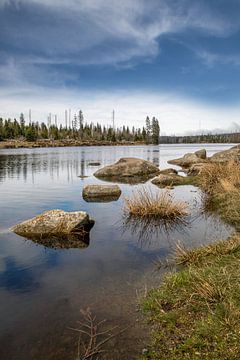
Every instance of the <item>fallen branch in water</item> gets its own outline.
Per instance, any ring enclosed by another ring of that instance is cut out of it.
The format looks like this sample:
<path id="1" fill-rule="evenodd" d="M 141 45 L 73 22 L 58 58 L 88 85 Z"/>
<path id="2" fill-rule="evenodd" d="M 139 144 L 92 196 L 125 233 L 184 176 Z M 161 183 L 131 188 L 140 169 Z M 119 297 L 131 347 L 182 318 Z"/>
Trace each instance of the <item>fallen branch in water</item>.
<path id="1" fill-rule="evenodd" d="M 115 326 L 109 329 L 101 331 L 100 328 L 107 320 L 103 320 L 98 322 L 96 320 L 96 316 L 93 316 L 90 309 L 88 308 L 85 310 L 81 310 L 83 317 L 83 322 L 79 322 L 81 328 L 68 328 L 71 330 L 75 331 L 79 333 L 78 343 L 77 360 L 98 360 L 97 354 L 98 355 L 106 351 L 102 347 L 109 341 L 122 333 L 127 330 L 128 327 L 121 330 L 114 334 L 111 332 L 118 328 L 118 326 Z"/>

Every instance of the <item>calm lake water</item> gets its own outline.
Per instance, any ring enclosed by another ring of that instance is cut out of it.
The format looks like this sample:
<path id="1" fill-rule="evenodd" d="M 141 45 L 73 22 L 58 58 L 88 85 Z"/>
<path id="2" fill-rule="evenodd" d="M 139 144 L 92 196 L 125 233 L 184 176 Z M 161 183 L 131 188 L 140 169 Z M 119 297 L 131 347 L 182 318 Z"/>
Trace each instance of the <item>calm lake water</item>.
<path id="1" fill-rule="evenodd" d="M 90 162 L 100 162 L 102 166 L 113 163 L 121 157 L 139 157 L 153 162 L 162 169 L 168 167 L 167 161 L 204 147 L 209 155 L 232 146 L 219 144 L 205 145 L 193 145 L 131 146 L 113 147 L 93 147 L 37 149 L 0 150 L 0 311 L 1 315 L 0 332 L 0 360 L 71 360 L 76 359 L 78 334 L 69 328 L 79 326 L 77 321 L 83 319 L 80 310 L 89 307 L 99 320 L 107 319 L 106 326 L 117 326 L 121 329 L 128 327 L 123 333 L 109 342 L 106 347 L 110 351 L 101 358 L 128 360 L 135 359 L 145 346 L 146 338 L 146 328 L 137 307 L 138 299 L 151 287 L 160 283 L 163 270 L 157 271 L 154 262 L 158 259 L 165 259 L 170 256 L 177 242 L 181 242 L 190 247 L 196 246 L 225 238 L 231 233 L 232 229 L 223 224 L 217 217 L 207 216 L 202 213 L 200 191 L 193 187 L 178 187 L 172 192 L 175 197 L 188 202 L 190 210 L 187 227 L 171 229 L 167 232 L 156 227 L 151 231 L 139 224 L 125 226 L 123 214 L 124 196 L 130 196 L 134 188 L 144 185 L 134 185 L 120 184 L 122 195 L 118 201 L 107 203 L 87 203 L 82 198 L 82 189 L 85 184 L 104 183 L 92 175 L 99 167 L 88 166 Z M 69 211 L 85 210 L 97 221 L 90 234 L 90 242 L 88 247 L 71 249 L 51 249 L 25 239 L 10 232 L 9 228 L 20 221 L 30 218 L 48 209 L 61 209 Z M 151 187 L 152 191 L 162 191 L 149 182 L 145 186 Z M 82 179 L 78 176 L 88 176 Z"/>

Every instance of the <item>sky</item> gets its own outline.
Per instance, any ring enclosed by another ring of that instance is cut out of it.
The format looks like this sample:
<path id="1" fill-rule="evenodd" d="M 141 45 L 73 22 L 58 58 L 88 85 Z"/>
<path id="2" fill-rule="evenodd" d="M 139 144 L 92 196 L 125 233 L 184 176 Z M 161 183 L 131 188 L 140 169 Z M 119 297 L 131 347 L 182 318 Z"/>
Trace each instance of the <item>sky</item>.
<path id="1" fill-rule="evenodd" d="M 49 113 L 57 114 L 59 123 L 64 123 L 64 110 L 70 108 L 72 115 L 81 108 L 87 122 L 99 122 L 106 125 L 111 123 L 112 110 L 115 109 L 115 121 L 117 126 L 127 125 L 138 127 L 143 127 L 147 115 L 159 118 L 162 134 L 179 134 L 207 131 L 234 131 L 240 128 L 240 0 L 66 0 L 0 0 L 0 117 L 18 117 L 22 111 L 27 119 L 30 107 L 32 112 L 32 120 L 45 122 Z"/>

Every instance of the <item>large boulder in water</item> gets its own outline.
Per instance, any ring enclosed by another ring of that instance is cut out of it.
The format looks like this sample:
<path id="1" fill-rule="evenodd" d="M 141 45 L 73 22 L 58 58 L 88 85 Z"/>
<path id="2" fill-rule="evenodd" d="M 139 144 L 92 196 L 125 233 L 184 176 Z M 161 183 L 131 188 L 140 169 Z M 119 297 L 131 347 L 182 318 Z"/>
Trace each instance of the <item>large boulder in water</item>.
<path id="1" fill-rule="evenodd" d="M 141 180 L 147 180 L 159 173 L 160 169 L 152 163 L 148 161 L 142 159 L 136 158 L 122 158 L 114 164 L 105 167 L 101 169 L 94 173 L 96 177 L 112 181 L 133 182 L 141 182 Z"/>
<path id="2" fill-rule="evenodd" d="M 240 145 L 238 145 L 226 150 L 219 152 L 218 152 L 211 157 L 210 156 L 210 161 L 213 162 L 222 163 L 227 162 L 232 160 L 233 161 L 240 162 Z"/>
<path id="3" fill-rule="evenodd" d="M 66 212 L 62 210 L 51 210 L 43 213 L 31 219 L 25 221 L 12 227 L 12 231 L 19 235 L 29 238 L 47 238 L 55 236 L 64 236 L 68 235 L 79 234 L 89 232 L 94 224 L 94 220 L 90 219 L 88 214 L 82 211 L 70 212 Z"/>
<path id="4" fill-rule="evenodd" d="M 114 201 L 118 200 L 121 194 L 121 190 L 119 186 L 117 185 L 88 185 L 83 188 L 83 199 L 88 202 L 105 202 Z"/>

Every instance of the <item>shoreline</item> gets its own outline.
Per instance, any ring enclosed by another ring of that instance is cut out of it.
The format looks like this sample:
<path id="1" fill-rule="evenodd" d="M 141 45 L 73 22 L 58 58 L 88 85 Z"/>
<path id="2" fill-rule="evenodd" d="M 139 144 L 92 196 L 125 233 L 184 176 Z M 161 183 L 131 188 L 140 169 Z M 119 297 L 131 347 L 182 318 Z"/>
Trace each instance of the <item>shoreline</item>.
<path id="1" fill-rule="evenodd" d="M 155 145 L 157 144 L 147 144 L 141 141 L 120 141 L 122 142 L 102 141 L 93 140 L 85 141 L 72 139 L 56 140 L 43 139 L 34 141 L 21 140 L 17 140 L 11 139 L 13 140 L 7 140 L 0 141 L 0 149 L 19 149 L 24 148 L 22 149 L 44 148 L 67 147 L 100 146 L 132 146 Z M 157 145 L 170 145 L 164 142 L 161 142 Z M 202 144 L 204 143 L 184 143 L 184 145 L 189 144 Z M 179 145 L 181 143 L 176 143 L 175 145 Z M 227 143 L 230 145 L 233 145 L 233 143 Z M 212 144 L 211 142 L 204 144 Z M 171 143 L 172 146 L 175 143 Z"/>
<path id="2" fill-rule="evenodd" d="M 136 142 L 126 141 L 122 142 L 102 141 L 84 141 L 71 139 L 59 140 L 52 140 L 46 139 L 48 140 L 40 140 L 29 142 L 31 141 L 21 140 L 16 140 L 0 141 L 0 149 L 6 149 L 35 148 L 42 148 L 65 147 L 70 147 L 95 146 L 116 146 L 139 145 L 145 145 L 145 143 L 141 142 Z"/>

